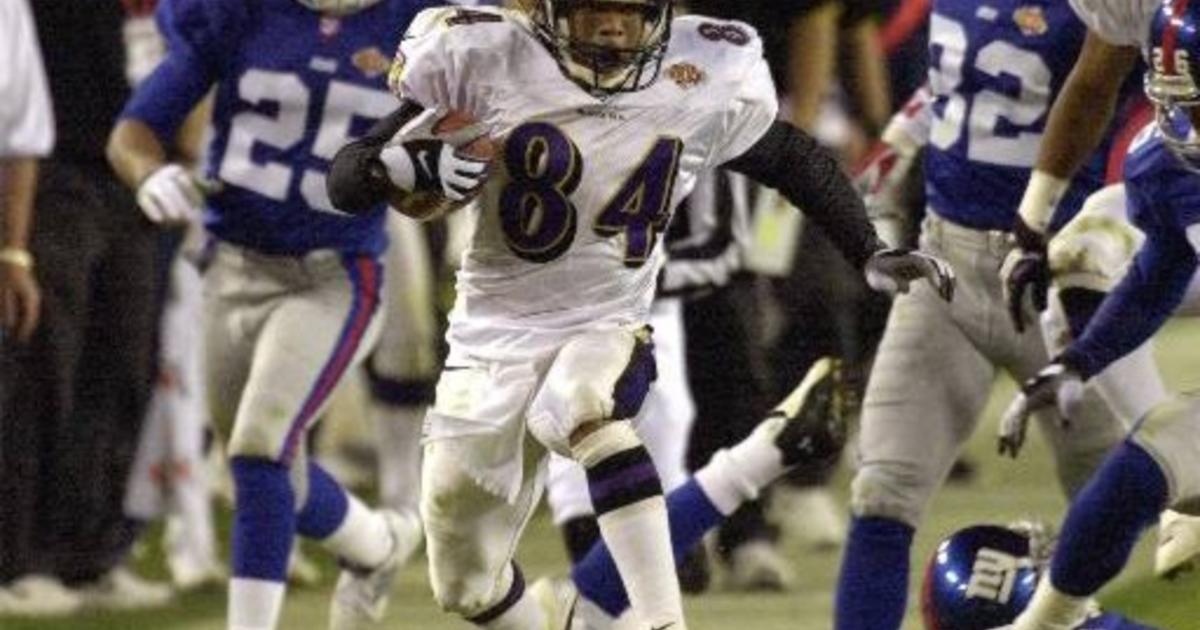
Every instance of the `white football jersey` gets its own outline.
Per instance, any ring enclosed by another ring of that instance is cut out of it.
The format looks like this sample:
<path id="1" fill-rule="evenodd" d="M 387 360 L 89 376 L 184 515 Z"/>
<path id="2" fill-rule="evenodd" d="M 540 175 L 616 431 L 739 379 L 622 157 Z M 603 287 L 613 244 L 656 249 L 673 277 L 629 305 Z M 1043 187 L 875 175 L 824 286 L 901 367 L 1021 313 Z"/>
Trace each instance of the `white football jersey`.
<path id="1" fill-rule="evenodd" d="M 392 85 L 399 95 L 431 108 L 463 110 L 490 127 L 492 137 L 503 141 L 490 181 L 472 211 L 477 213 L 474 231 L 462 262 L 448 337 L 453 347 L 484 359 L 526 357 L 555 349 L 564 337 L 586 328 L 625 325 L 646 321 L 663 255 L 659 240 L 675 207 L 690 193 L 700 173 L 742 154 L 763 136 L 777 115 L 776 95 L 757 35 L 748 25 L 686 16 L 674 20 L 668 49 L 657 80 L 645 89 L 597 98 L 566 77 L 523 13 L 497 9 L 475 10 L 430 9 L 417 16 L 400 47 Z"/>
<path id="2" fill-rule="evenodd" d="M 1162 0 L 1070 0 L 1070 4 L 1082 21 L 1093 31 L 1106 41 L 1114 45 L 1144 47 L 1149 37 L 1150 25 L 1155 14 L 1162 4 Z"/>

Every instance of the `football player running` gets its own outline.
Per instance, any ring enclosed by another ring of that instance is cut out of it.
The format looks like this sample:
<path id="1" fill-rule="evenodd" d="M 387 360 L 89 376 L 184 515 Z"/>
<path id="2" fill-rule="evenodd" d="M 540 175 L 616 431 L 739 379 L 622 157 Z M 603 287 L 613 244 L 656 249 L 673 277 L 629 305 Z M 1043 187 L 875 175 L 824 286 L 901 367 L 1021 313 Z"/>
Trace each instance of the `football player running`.
<path id="1" fill-rule="evenodd" d="M 549 619 L 528 594 L 512 556 L 519 537 L 539 498 L 547 448 L 584 465 L 600 529 L 642 628 L 686 628 L 674 570 L 666 507 L 656 471 L 631 424 L 654 374 L 650 331 L 645 325 L 663 255 L 657 244 L 674 208 L 704 171 L 722 163 L 780 190 L 830 231 L 841 250 L 877 288 L 897 291 L 925 278 L 948 300 L 954 281 L 947 266 L 927 254 L 885 249 L 867 222 L 861 201 L 833 159 L 811 137 L 776 120 L 776 96 L 756 34 L 747 25 L 690 17 L 673 18 L 669 0 L 542 0 L 521 11 L 437 9 L 421 13 L 402 42 L 392 76 L 402 106 L 368 134 L 339 153 L 330 172 L 330 198 L 341 209 L 357 213 L 383 199 L 433 191 L 455 200 L 478 194 L 476 225 L 458 277 L 458 295 L 448 331 L 450 351 L 427 423 L 421 512 L 426 525 L 432 587 L 440 605 L 485 628 L 562 628 L 563 619 Z M 446 141 L 408 138 L 403 130 L 411 121 L 452 111 L 467 115 L 503 143 L 494 168 Z"/>
<path id="2" fill-rule="evenodd" d="M 1008 320 L 997 271 L 1011 247 L 1009 233 L 1021 187 L 1033 167 L 1050 103 L 1065 80 L 1087 32 L 1066 3 L 1007 0 L 982 4 L 960 0 L 934 1 L 930 37 L 929 99 L 904 107 L 884 135 L 896 150 L 889 154 L 893 171 L 926 144 L 925 171 L 928 211 L 921 235 L 922 248 L 951 262 L 960 278 L 955 302 L 946 305 L 922 287 L 895 300 L 866 391 L 859 440 L 860 466 L 852 485 L 852 522 L 837 587 L 835 626 L 840 630 L 895 630 L 901 626 L 906 610 L 911 543 L 932 498 L 979 420 L 999 369 L 1021 381 L 1033 375 L 1048 359 L 1040 329 L 1017 332 Z M 1049 412 L 1038 415 L 1055 456 L 1058 481 L 1068 494 L 1080 488 L 1124 430 L 1099 399 L 1092 396 L 1089 425 L 1067 435 Z M 1070 215 L 1102 182 L 1102 155 L 1071 182 L 1061 204 L 1063 215 Z"/>
<path id="3" fill-rule="evenodd" d="M 1123 82 L 1135 65 L 1149 36 L 1149 25 L 1162 0 L 1072 0 L 1072 6 L 1089 27 L 1088 38 L 1050 115 L 1035 168 L 1021 202 L 1013 231 L 1018 243 L 1000 270 L 1009 308 L 1018 327 L 1026 324 L 1026 299 L 1043 312 L 1041 322 L 1052 355 L 1058 354 L 1084 328 L 1106 294 L 1116 286 L 1144 238 L 1127 216 L 1121 169 L 1127 146 L 1114 146 L 1109 172 L 1110 185 L 1092 196 L 1075 218 L 1055 233 L 1048 231 L 1049 218 L 1066 183 L 1103 139 L 1103 131 L 1116 111 Z M 1168 396 L 1149 343 L 1118 361 L 1091 380 L 1121 419 L 1131 423 Z M 1155 560 L 1155 574 L 1170 577 L 1193 563 L 1200 550 L 1200 519 L 1168 510 L 1161 520 Z M 1019 446 L 1021 426 L 1002 426 L 1002 440 Z M 1139 112 L 1124 116 L 1128 128 L 1122 135 L 1132 139 Z M 1176 313 L 1193 315 L 1198 311 L 1190 305 Z"/>
<path id="4" fill-rule="evenodd" d="M 1200 7 L 1184 1 L 1163 2 L 1151 24 L 1146 91 L 1155 107 L 1156 121 L 1133 145 L 1125 165 L 1125 193 L 1130 217 L 1146 238 L 1126 273 L 1082 331 L 1052 363 L 1027 383 L 1006 414 L 1014 424 L 1038 409 L 1057 406 L 1073 421 L 1083 416 L 1076 403 L 1084 382 L 1102 372 L 1113 362 L 1142 346 L 1186 299 L 1198 266 L 1197 249 L 1200 230 L 1200 133 L 1200 76 L 1188 61 L 1200 52 Z M 1200 476 L 1195 461 L 1200 452 L 1200 404 L 1193 395 L 1168 398 L 1146 413 L 1070 506 L 1051 565 L 1050 579 L 1041 583 L 1030 606 L 1011 627 L 1021 630 L 1057 630 L 1073 627 L 1084 613 L 1087 598 L 1121 571 L 1142 531 L 1153 524 L 1161 510 L 1169 506 L 1193 505 L 1200 494 Z"/>
<path id="5" fill-rule="evenodd" d="M 214 421 L 230 430 L 227 449 L 236 492 L 227 624 L 229 630 L 268 630 L 276 628 L 284 597 L 288 557 L 295 533 L 322 542 L 344 565 L 330 622 L 334 629 L 356 628 L 381 616 L 393 574 L 421 540 L 418 515 L 370 510 L 305 455 L 305 436 L 344 373 L 360 361 L 376 335 L 383 271 L 379 259 L 386 245 L 383 203 L 352 217 L 335 211 L 325 193 L 325 174 L 336 149 L 393 109 L 385 78 L 391 50 L 398 43 L 399 29 L 428 4 L 420 0 L 268 0 L 251 4 L 235 0 L 163 0 L 157 18 L 168 43 L 168 56 L 136 91 L 110 138 L 109 155 L 119 175 L 133 188 L 148 219 L 163 223 L 185 221 L 204 208 L 206 228 L 214 236 L 205 263 L 205 357 Z M 215 85 L 215 99 L 205 184 L 170 159 L 175 135 L 186 116 Z"/>

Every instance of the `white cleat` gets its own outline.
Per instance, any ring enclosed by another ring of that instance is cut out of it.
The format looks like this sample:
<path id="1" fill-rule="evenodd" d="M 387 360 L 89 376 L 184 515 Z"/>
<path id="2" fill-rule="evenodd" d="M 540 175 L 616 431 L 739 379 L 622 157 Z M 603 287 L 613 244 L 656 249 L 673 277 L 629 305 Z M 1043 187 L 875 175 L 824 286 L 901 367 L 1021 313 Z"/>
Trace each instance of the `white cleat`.
<path id="1" fill-rule="evenodd" d="M 1161 515 L 1158 536 L 1158 542 L 1155 554 L 1155 575 L 1161 578 L 1173 579 L 1184 573 L 1194 570 L 1200 557 L 1200 517 L 1190 516 L 1166 509 Z"/>
<path id="2" fill-rule="evenodd" d="M 85 602 L 77 591 L 67 588 L 57 578 L 43 575 L 28 575 L 10 583 L 7 588 L 0 589 L 0 615 L 26 617 L 55 617 L 72 615 L 80 610 Z"/>
<path id="3" fill-rule="evenodd" d="M 382 510 L 387 521 L 392 540 L 392 550 L 388 557 L 376 568 L 367 570 L 350 567 L 343 568 L 335 589 L 331 607 L 330 630 L 360 630 L 373 627 L 383 621 L 395 576 L 421 543 L 423 532 L 419 517 L 414 513 L 399 513 L 389 510 Z"/>
<path id="4" fill-rule="evenodd" d="M 543 612 L 547 623 L 546 630 L 571 630 L 576 627 L 574 623 L 575 609 L 579 596 L 573 582 L 568 578 L 547 578 L 543 577 L 534 582 L 529 588 L 528 593 Z"/>
<path id="5" fill-rule="evenodd" d="M 95 582 L 81 587 L 79 592 L 88 607 L 112 610 L 141 610 L 161 607 L 170 603 L 174 596 L 174 589 L 167 583 L 150 581 L 140 577 L 126 567 L 117 567 L 104 575 Z"/>

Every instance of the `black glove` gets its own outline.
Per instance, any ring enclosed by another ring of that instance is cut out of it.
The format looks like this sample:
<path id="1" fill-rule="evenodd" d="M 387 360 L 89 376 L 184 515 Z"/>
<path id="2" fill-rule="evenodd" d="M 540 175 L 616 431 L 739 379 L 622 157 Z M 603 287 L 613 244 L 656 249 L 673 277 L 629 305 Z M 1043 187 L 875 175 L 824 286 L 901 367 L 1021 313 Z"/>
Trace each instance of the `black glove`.
<path id="1" fill-rule="evenodd" d="M 1039 313 L 1047 308 L 1047 297 L 1050 275 L 1045 235 L 1028 226 L 1019 215 L 1012 231 L 1017 246 L 1008 253 L 1001 267 L 1000 274 L 1004 296 L 1012 322 L 1018 333 L 1023 333 L 1027 324 L 1023 304 L 1025 295 L 1028 290 L 1033 306 Z"/>
<path id="2" fill-rule="evenodd" d="M 867 283 L 873 289 L 891 294 L 906 293 L 911 282 L 922 279 L 928 280 L 940 297 L 949 302 L 953 297 L 956 279 L 953 270 L 948 263 L 934 256 L 920 251 L 896 248 L 886 248 L 875 252 L 865 263 L 864 272 Z"/>

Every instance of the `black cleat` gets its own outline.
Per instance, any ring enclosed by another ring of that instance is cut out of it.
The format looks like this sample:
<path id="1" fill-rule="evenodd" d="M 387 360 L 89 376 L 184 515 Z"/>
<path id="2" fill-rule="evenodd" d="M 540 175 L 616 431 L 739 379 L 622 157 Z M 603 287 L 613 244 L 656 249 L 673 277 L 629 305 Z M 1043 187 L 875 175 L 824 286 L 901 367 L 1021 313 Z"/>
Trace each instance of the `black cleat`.
<path id="1" fill-rule="evenodd" d="M 849 417 L 849 407 L 842 384 L 844 378 L 841 360 L 823 356 L 814 363 L 799 386 L 794 390 L 767 416 L 767 420 L 783 417 L 786 421 L 774 441 L 782 454 L 783 463 L 790 468 L 800 464 L 828 463 L 840 456 L 847 440 Z"/>

